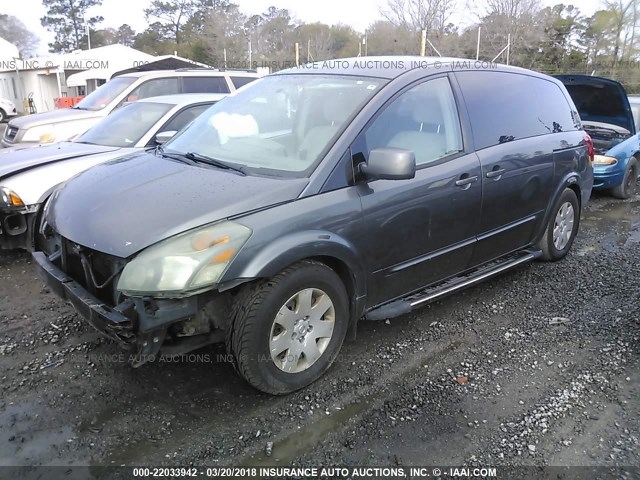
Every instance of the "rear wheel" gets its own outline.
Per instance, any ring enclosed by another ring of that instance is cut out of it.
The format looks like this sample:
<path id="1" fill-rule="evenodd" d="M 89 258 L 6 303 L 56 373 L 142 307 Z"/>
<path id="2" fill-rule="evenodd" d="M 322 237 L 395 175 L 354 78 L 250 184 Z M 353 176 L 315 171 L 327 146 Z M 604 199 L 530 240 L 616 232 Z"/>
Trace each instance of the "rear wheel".
<path id="1" fill-rule="evenodd" d="M 539 249 L 543 252 L 543 259 L 549 261 L 556 261 L 565 257 L 569 251 L 572 245 L 578 230 L 580 217 L 580 209 L 577 197 L 573 190 L 566 188 L 556 204 L 550 218 L 543 237 L 537 245 Z"/>
<path id="2" fill-rule="evenodd" d="M 349 315 L 347 292 L 340 278 L 332 269 L 321 263 L 313 261 L 303 261 L 288 268 L 271 279 L 244 287 L 236 299 L 232 322 L 227 339 L 227 348 L 233 356 L 238 372 L 255 388 L 270 394 L 286 394 L 299 389 L 318 379 L 333 363 L 343 343 L 347 330 Z"/>
<path id="3" fill-rule="evenodd" d="M 612 189 L 612 195 L 617 198 L 622 199 L 626 199 L 636 194 L 638 182 L 637 183 L 639 170 L 638 161 L 633 157 L 628 163 L 622 183 L 618 186 Z"/>

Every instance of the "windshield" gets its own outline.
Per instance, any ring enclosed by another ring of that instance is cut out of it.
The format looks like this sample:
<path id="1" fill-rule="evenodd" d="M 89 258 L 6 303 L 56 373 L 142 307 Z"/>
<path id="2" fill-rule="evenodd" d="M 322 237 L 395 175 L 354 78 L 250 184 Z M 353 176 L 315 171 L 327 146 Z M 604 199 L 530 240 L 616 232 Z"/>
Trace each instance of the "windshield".
<path id="1" fill-rule="evenodd" d="M 181 154 L 192 153 L 250 169 L 262 169 L 262 173 L 289 176 L 302 176 L 308 174 L 355 114 L 380 88 L 387 80 L 346 76 L 296 75 L 274 75 L 255 82 L 207 110 L 190 126 L 167 143 L 165 147 L 165 152 Z"/>
<path id="2" fill-rule="evenodd" d="M 126 105 L 107 116 L 78 138 L 75 142 L 117 147 L 133 147 L 174 105 L 161 103 L 143 102 L 137 102 Z"/>
<path id="3" fill-rule="evenodd" d="M 116 77 L 98 88 L 78 103 L 74 108 L 95 111 L 100 110 L 107 106 L 110 103 L 130 85 L 136 80 L 136 77 Z"/>

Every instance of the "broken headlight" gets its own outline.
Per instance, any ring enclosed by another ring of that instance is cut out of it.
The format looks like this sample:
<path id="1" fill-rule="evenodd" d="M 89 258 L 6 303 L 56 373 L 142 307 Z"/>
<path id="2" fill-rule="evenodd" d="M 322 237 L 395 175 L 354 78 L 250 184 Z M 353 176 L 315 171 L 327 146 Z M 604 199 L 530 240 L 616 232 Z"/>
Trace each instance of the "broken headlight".
<path id="1" fill-rule="evenodd" d="M 125 266 L 117 286 L 118 290 L 130 296 L 150 295 L 157 296 L 167 296 L 174 293 L 183 296 L 188 293 L 198 291 L 211 286 L 218 282 L 235 256 L 251 235 L 251 229 L 235 222 L 225 221 L 216 224 L 198 228 L 164 240 L 144 250 Z"/>

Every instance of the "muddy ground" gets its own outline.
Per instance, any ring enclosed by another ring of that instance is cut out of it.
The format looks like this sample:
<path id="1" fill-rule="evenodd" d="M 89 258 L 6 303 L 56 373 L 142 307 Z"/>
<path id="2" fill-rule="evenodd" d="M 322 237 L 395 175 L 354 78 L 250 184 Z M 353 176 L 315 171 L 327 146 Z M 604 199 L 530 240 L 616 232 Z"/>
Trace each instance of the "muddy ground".
<path id="1" fill-rule="evenodd" d="M 134 371 L 112 341 L 102 339 L 67 306 L 46 290 L 36 276 L 28 253 L 0 252 L 0 465 L 287 465 L 291 464 L 388 465 L 565 465 L 640 466 L 640 325 L 639 321 L 640 267 L 640 197 L 624 202 L 597 195 L 584 212 L 580 234 L 568 258 L 555 264 L 533 263 L 412 314 L 387 322 L 361 322 L 357 340 L 346 343 L 341 357 L 324 378 L 302 391 L 282 398 L 257 393 L 234 374 L 222 348 L 209 347 L 177 362 L 148 364 Z M 270 458 L 264 451 L 274 443 Z"/>

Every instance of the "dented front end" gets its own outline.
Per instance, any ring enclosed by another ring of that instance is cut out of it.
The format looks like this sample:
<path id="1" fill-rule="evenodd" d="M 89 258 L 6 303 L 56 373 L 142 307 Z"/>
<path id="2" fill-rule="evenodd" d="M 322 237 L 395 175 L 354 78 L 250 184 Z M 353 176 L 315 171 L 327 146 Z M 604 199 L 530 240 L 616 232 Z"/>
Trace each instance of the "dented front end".
<path id="1" fill-rule="evenodd" d="M 77 312 L 98 331 L 132 353 L 131 362 L 133 366 L 139 366 L 154 359 L 159 354 L 176 355 L 188 352 L 208 344 L 223 341 L 228 318 L 230 295 L 210 292 L 183 298 L 128 297 L 116 289 L 119 278 L 128 260 L 87 248 L 55 234 L 48 233 L 48 252 L 34 252 L 33 257 L 40 275 L 52 291 L 73 305 Z"/>

